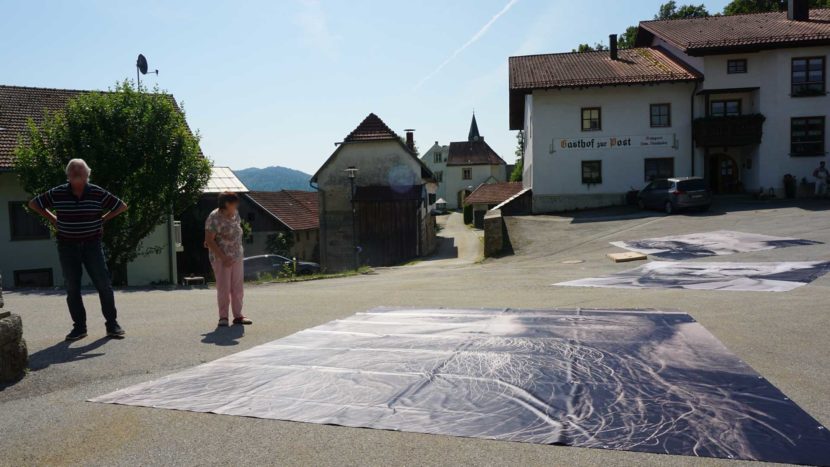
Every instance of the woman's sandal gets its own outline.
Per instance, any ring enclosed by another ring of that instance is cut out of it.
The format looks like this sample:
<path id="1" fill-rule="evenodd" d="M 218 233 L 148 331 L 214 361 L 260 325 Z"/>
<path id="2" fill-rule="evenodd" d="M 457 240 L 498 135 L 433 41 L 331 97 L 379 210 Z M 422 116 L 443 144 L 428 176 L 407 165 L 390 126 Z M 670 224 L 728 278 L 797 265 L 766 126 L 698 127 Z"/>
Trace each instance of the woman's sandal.
<path id="1" fill-rule="evenodd" d="M 249 319 L 245 317 L 242 317 L 238 318 L 234 318 L 233 320 L 233 324 L 251 325 L 252 321 Z"/>
<path id="2" fill-rule="evenodd" d="M 229 324 L 229 322 L 227 318 L 220 318 L 218 324 L 219 327 L 227 327 Z"/>

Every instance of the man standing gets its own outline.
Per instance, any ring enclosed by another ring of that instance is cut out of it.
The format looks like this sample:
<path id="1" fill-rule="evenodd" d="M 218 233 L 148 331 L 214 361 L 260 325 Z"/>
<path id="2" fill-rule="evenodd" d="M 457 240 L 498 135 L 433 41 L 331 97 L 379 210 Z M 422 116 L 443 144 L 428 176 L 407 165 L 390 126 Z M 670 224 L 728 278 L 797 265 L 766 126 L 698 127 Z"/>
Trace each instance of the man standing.
<path id="1" fill-rule="evenodd" d="M 830 172 L 826 167 L 825 161 L 821 161 L 819 167 L 814 170 L 813 175 L 816 179 L 815 194 L 818 198 L 827 195 L 827 187 L 828 179 L 830 179 Z"/>
<path id="2" fill-rule="evenodd" d="M 81 293 L 82 266 L 84 267 L 98 292 L 106 325 L 107 336 L 121 339 L 125 333 L 118 323 L 114 297 L 102 247 L 103 223 L 127 210 L 126 204 L 107 191 L 89 182 L 91 170 L 83 159 L 71 159 L 66 168 L 68 183 L 57 186 L 37 196 L 28 203 L 29 207 L 50 221 L 56 227 L 59 258 L 65 282 L 68 308 L 74 324 L 72 331 L 66 336 L 66 341 L 75 341 L 87 337 L 86 314 Z"/>

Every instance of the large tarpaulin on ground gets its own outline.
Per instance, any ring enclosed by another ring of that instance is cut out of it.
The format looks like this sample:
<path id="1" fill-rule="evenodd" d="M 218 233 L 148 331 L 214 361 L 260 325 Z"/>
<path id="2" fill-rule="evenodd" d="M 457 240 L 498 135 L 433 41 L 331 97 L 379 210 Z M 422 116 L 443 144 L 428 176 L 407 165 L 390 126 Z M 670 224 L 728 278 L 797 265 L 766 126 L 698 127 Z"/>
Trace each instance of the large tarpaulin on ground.
<path id="1" fill-rule="evenodd" d="M 619 288 L 670 288 L 704 290 L 749 291 L 784 292 L 806 285 L 830 271 L 830 262 L 813 261 L 801 262 L 764 262 L 746 263 L 724 262 L 679 262 L 655 261 L 639 267 L 602 277 L 581 279 L 553 284 L 560 286 Z"/>
<path id="2" fill-rule="evenodd" d="M 626 241 L 620 241 L 610 242 L 611 245 L 662 259 L 673 260 L 681 260 L 702 257 L 726 255 L 738 253 L 765 250 L 793 246 L 820 244 L 821 242 L 794 238 L 780 237 L 724 230 L 717 231 Z"/>
<path id="3" fill-rule="evenodd" d="M 830 435 L 819 423 L 723 346 L 715 337 L 685 313 L 627 310 L 545 310 L 379 309 L 338 320 L 181 372 L 93 399 L 99 402 L 296 421 L 479 438 L 670 454 L 813 464 L 830 464 Z"/>

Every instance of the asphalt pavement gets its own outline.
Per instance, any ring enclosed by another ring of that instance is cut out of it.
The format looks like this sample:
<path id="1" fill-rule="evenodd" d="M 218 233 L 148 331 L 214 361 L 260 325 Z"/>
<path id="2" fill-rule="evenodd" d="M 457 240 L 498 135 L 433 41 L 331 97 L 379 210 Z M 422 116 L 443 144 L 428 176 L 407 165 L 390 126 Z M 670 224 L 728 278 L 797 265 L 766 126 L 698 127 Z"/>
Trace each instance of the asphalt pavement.
<path id="1" fill-rule="evenodd" d="M 810 202 L 803 205 L 730 201 L 707 214 L 669 216 L 620 212 L 600 215 L 510 217 L 508 225 L 516 255 L 482 262 L 471 260 L 473 238 L 456 225 L 444 229 L 443 236 L 463 235 L 464 260 L 452 257 L 452 248 L 411 266 L 378 269 L 372 274 L 331 280 L 247 286 L 244 312 L 255 321 L 253 327 L 217 329 L 213 289 L 118 291 L 116 298 L 126 340 L 106 340 L 97 297 L 91 292 L 84 296 L 90 318 L 90 337 L 70 345 L 61 341 L 71 324 L 61 292 L 8 292 L 5 307 L 23 316 L 24 336 L 29 343 L 31 372 L 22 381 L 0 390 L 0 465 L 608 465 L 735 465 L 732 461 L 555 446 L 547 446 L 342 427 L 90 403 L 86 399 L 175 372 L 376 306 L 405 306 L 513 308 L 590 307 L 669 308 L 688 312 L 728 347 L 824 425 L 830 425 L 830 275 L 788 293 L 703 291 L 658 289 L 640 290 L 564 288 L 550 284 L 628 269 L 642 263 L 613 264 L 604 255 L 617 250 L 607 242 L 724 229 L 818 240 L 825 243 L 726 256 L 731 261 L 830 260 L 830 205 Z"/>

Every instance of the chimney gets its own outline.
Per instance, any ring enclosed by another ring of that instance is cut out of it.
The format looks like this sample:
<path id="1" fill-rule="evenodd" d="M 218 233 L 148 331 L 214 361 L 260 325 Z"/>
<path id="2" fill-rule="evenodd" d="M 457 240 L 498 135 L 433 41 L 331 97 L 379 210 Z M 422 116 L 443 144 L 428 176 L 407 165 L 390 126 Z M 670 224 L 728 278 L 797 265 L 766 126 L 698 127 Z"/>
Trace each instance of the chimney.
<path id="1" fill-rule="evenodd" d="M 618 60 L 617 34 L 610 34 L 609 37 L 609 44 L 610 58 L 613 60 Z"/>
<path id="2" fill-rule="evenodd" d="M 789 0 L 788 2 L 787 15 L 788 19 L 794 21 L 809 21 L 809 4 L 808 0 Z"/>
<path id="3" fill-rule="evenodd" d="M 406 136 L 406 145 L 409 149 L 409 150 L 413 152 L 415 151 L 414 136 L 414 129 L 407 129 L 405 130 Z"/>

